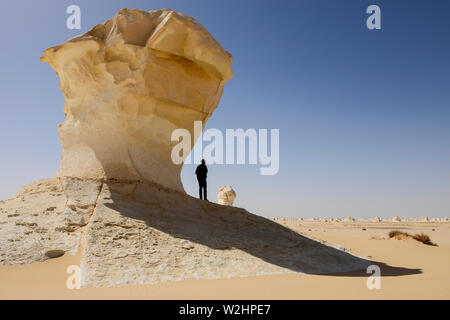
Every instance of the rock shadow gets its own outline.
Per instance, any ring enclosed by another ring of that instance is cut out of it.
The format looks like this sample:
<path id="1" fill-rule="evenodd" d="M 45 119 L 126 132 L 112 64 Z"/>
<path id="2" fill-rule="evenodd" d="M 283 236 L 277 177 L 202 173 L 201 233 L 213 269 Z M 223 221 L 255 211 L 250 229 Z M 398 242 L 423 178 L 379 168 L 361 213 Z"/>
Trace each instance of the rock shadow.
<path id="1" fill-rule="evenodd" d="M 367 260 L 326 244 L 311 239 L 290 229 L 268 219 L 251 213 L 242 208 L 224 206 L 194 198 L 188 195 L 146 182 L 132 186 L 121 183 L 110 182 L 105 184 L 110 194 L 106 203 L 98 202 L 124 217 L 142 221 L 149 227 L 177 238 L 187 240 L 217 250 L 227 250 L 236 249 L 241 250 L 268 263 L 296 272 L 311 274 L 324 274 L 334 276 L 353 276 L 367 277 L 371 274 L 366 273 L 367 266 L 374 264 L 380 266 L 382 276 L 401 276 L 421 273 L 421 269 L 414 269 L 390 266 L 380 262 Z"/>

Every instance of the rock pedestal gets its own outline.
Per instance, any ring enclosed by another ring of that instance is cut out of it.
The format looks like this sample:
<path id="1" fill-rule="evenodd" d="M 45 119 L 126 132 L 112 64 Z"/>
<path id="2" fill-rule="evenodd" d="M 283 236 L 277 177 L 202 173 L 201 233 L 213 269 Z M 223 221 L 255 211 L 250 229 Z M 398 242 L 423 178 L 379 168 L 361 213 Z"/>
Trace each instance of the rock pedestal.
<path id="1" fill-rule="evenodd" d="M 181 165 L 171 162 L 171 134 L 176 128 L 188 129 L 193 137 L 193 121 L 201 121 L 204 125 L 218 105 L 225 84 L 232 76 L 232 56 L 222 48 L 203 26 L 189 16 L 166 9 L 147 12 L 139 10 L 122 9 L 113 18 L 95 27 L 87 33 L 72 39 L 61 45 L 47 49 L 41 59 L 55 69 L 61 81 L 60 87 L 66 100 L 64 108 L 66 119 L 59 127 L 60 139 L 63 148 L 61 162 L 57 177 L 66 176 L 89 179 L 148 180 L 179 191 L 183 189 L 180 177 Z"/>

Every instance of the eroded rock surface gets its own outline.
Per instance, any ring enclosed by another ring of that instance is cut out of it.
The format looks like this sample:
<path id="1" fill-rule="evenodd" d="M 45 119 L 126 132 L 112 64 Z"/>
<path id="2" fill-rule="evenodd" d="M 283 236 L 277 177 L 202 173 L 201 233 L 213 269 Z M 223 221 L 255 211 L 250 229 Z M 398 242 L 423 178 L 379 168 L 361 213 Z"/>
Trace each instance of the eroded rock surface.
<path id="1" fill-rule="evenodd" d="M 93 286 L 97 287 L 152 283 L 164 281 L 203 278 L 207 279 L 293 272 L 318 273 L 333 273 L 363 269 L 370 263 L 366 260 L 353 256 L 341 249 L 310 239 L 272 221 L 252 214 L 243 209 L 206 202 L 151 182 L 131 182 L 87 180 L 68 178 L 54 178 L 27 185 L 15 198 L 0 202 L 0 264 L 28 263 L 45 260 L 63 252 L 75 254 L 79 247 L 83 248 L 81 264 L 82 286 Z"/>
<path id="2" fill-rule="evenodd" d="M 218 196 L 217 195 L 218 203 L 222 205 L 227 205 L 232 206 L 236 197 L 236 193 L 229 184 L 219 189 Z"/>
<path id="3" fill-rule="evenodd" d="M 183 190 L 180 178 L 181 164 L 174 164 L 171 159 L 171 151 L 175 142 L 171 143 L 171 134 L 176 129 L 186 129 L 192 134 L 192 147 L 198 137 L 194 137 L 194 121 L 201 121 L 204 125 L 218 105 L 225 84 L 232 76 L 232 58 L 196 19 L 168 9 L 149 11 L 122 9 L 110 20 L 96 26 L 85 34 L 72 39 L 61 45 L 47 49 L 41 59 L 55 69 L 61 81 L 60 87 L 65 97 L 64 111 L 66 116 L 64 123 L 59 127 L 60 139 L 63 148 L 60 168 L 57 175 L 93 179 L 120 179 L 153 181 L 173 189 Z"/>

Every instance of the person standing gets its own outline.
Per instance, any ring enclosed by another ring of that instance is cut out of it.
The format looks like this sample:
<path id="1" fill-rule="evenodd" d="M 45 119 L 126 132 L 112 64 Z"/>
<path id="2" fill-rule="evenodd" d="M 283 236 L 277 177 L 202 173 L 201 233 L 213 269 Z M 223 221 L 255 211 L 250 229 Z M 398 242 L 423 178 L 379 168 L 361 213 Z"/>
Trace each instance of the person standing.
<path id="1" fill-rule="evenodd" d="M 202 159 L 201 163 L 196 169 L 195 174 L 196 174 L 199 185 L 199 195 L 200 199 L 208 200 L 207 197 L 207 182 L 206 182 L 208 170 L 204 159 Z M 202 195 L 202 190 L 203 192 L 203 198 Z"/>

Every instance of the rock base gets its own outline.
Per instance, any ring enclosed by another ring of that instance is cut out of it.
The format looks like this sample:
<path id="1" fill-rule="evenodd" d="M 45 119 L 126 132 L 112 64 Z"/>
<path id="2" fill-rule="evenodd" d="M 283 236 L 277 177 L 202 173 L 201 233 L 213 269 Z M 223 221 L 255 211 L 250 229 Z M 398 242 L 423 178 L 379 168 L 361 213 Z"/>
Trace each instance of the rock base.
<path id="1" fill-rule="evenodd" d="M 39 181 L 28 185 L 14 198 L 0 202 L 0 264 L 29 263 L 48 259 L 46 252 L 59 249 L 74 255 L 81 246 L 82 250 L 81 268 L 82 286 L 105 287 L 132 284 L 144 284 L 187 279 L 210 279 L 296 272 L 319 274 L 344 272 L 365 269 L 370 262 L 301 235 L 268 219 L 254 215 L 241 208 L 220 205 L 196 199 L 181 192 L 165 188 L 157 184 L 139 181 L 112 181 L 86 180 L 65 177 Z"/>

